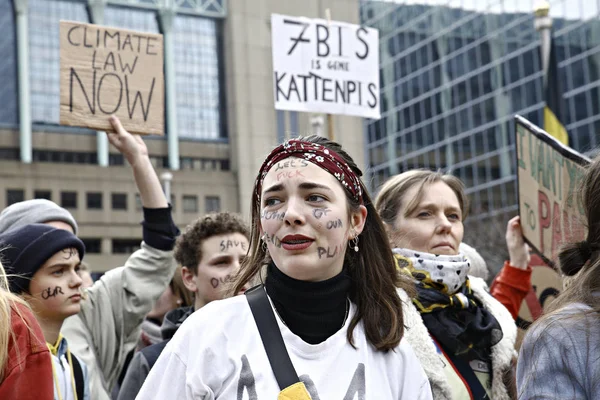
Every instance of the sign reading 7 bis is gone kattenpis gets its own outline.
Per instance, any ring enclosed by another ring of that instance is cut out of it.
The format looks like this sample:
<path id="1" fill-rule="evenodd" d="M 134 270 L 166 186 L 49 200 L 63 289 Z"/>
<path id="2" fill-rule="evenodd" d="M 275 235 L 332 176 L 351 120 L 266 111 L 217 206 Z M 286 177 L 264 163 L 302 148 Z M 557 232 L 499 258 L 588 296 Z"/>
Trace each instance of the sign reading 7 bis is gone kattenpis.
<path id="1" fill-rule="evenodd" d="M 591 161 L 587 157 L 564 145 L 544 131 L 524 118 L 516 115 L 516 136 L 519 212 L 523 234 L 526 240 L 542 257 L 548 263 L 552 265 L 557 261 L 558 252 L 563 244 L 583 240 L 587 235 L 584 210 L 579 199 L 582 179 L 585 172 L 585 166 Z"/>
<path id="2" fill-rule="evenodd" d="M 349 115 L 380 119 L 379 72 L 379 35 L 377 30 L 357 25 L 336 21 L 271 14 L 275 109 Z"/>
<path id="3" fill-rule="evenodd" d="M 108 117 L 113 114 L 119 118 L 124 128 L 133 133 L 164 135 L 164 104 L 163 39 L 162 35 L 107 27 L 77 22 L 60 21 L 60 124 L 84 127 L 108 131 L 112 130 Z"/>

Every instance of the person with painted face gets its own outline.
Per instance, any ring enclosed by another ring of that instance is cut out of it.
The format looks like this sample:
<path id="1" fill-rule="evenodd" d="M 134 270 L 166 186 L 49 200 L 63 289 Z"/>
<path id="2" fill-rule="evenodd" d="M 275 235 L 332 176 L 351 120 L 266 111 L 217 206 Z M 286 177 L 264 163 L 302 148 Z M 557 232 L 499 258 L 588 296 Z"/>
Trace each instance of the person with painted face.
<path id="1" fill-rule="evenodd" d="M 188 225 L 175 244 L 174 257 L 180 266 L 177 271 L 187 290 L 193 294 L 193 305 L 177 308 L 167 313 L 161 327 L 162 341 L 144 348 L 135 354 L 129 366 L 116 400 L 130 400 L 135 398 L 159 356 L 178 329 L 193 312 L 216 300 L 226 298 L 228 294 L 227 287 L 232 277 L 237 273 L 249 247 L 247 226 L 241 218 L 228 212 L 207 214 Z"/>
<path id="2" fill-rule="evenodd" d="M 405 322 L 398 287 L 413 290 L 411 282 L 396 271 L 383 226 L 360 179 L 361 172 L 351 158 L 338 144 L 317 136 L 290 140 L 274 149 L 263 163 L 256 179 L 251 203 L 252 223 L 249 256 L 242 266 L 232 290 L 235 294 L 251 282 L 264 282 L 240 296 L 210 303 L 189 317 L 162 353 L 141 390 L 138 399 L 170 398 L 189 399 L 331 399 L 352 398 L 421 400 L 431 398 L 431 390 L 426 376 L 410 345 L 403 339 Z"/>
<path id="3" fill-rule="evenodd" d="M 417 289 L 417 296 L 405 304 L 407 339 L 415 350 L 430 380 L 435 399 L 488 399 L 501 400 L 513 398 L 515 392 L 512 366 L 515 356 L 516 325 L 508 310 L 488 293 L 487 285 L 483 279 L 468 276 L 471 262 L 459 251 L 464 231 L 463 222 L 467 215 L 468 203 L 462 182 L 454 176 L 426 170 L 413 170 L 391 177 L 380 189 L 375 206 L 385 224 L 397 268 L 413 278 Z"/>
<path id="4" fill-rule="evenodd" d="M 82 282 L 78 269 L 85 252 L 84 243 L 70 232 L 44 224 L 30 224 L 0 235 L 1 256 L 8 276 L 10 291 L 18 295 L 28 303 L 41 327 L 46 344 L 51 353 L 55 400 L 90 400 L 87 366 L 76 355 L 71 353 L 67 341 L 60 332 L 65 319 L 80 312 L 83 297 Z"/>

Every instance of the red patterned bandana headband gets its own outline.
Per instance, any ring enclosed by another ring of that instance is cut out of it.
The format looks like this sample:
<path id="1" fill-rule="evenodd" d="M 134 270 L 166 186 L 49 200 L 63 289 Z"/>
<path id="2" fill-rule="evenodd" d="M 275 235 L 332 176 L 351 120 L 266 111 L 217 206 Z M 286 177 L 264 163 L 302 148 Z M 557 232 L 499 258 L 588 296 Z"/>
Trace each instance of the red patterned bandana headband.
<path id="1" fill-rule="evenodd" d="M 277 147 L 268 155 L 262 165 L 257 178 L 256 191 L 257 199 L 260 199 L 263 182 L 266 175 L 272 166 L 283 159 L 290 157 L 295 157 L 303 159 L 316 165 L 333 175 L 352 196 L 352 197 L 363 205 L 362 188 L 359 179 L 350 167 L 338 153 L 319 144 L 292 139 Z"/>

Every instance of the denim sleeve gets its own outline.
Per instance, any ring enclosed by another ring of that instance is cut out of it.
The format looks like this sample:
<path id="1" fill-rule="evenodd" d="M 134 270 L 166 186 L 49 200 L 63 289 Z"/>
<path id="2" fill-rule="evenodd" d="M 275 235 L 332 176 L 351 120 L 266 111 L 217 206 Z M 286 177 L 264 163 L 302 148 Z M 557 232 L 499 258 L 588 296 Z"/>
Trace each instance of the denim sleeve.
<path id="1" fill-rule="evenodd" d="M 597 317 L 588 311 L 576 306 L 572 306 L 547 316 L 533 325 L 526 335 L 520 350 L 517 368 L 517 386 L 519 394 L 519 399 L 552 399 L 561 400 L 593 398 L 597 392 L 599 368 L 596 361 L 600 355 L 598 345 L 600 337 Z"/>

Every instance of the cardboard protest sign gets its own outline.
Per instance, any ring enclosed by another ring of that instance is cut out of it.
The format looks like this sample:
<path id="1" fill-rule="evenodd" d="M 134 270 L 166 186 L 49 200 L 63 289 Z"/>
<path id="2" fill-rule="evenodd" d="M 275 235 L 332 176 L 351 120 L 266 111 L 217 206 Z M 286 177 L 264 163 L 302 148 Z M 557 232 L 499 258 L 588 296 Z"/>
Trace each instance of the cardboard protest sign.
<path id="1" fill-rule="evenodd" d="M 562 277 L 556 270 L 547 264 L 538 255 L 532 255 L 530 265 L 532 269 L 532 275 L 531 279 L 532 287 L 521 306 L 517 320 L 517 325 L 522 329 L 527 329 L 534 321 L 538 319 L 562 290 Z"/>
<path id="2" fill-rule="evenodd" d="M 164 86 L 163 63 L 163 35 L 145 33 L 76 22 L 60 21 L 60 27 L 60 123 L 64 125 L 79 126 L 108 131 L 113 130 L 107 118 L 113 114 L 118 116 L 126 130 L 134 133 L 164 135 Z"/>
<path id="3" fill-rule="evenodd" d="M 380 118 L 379 80 L 379 35 L 378 30 L 342 22 L 271 14 L 275 109 L 350 115 L 372 118 Z"/>
<path id="4" fill-rule="evenodd" d="M 578 191 L 584 172 L 584 166 L 591 162 L 588 158 L 562 144 L 541 129 L 520 116 L 516 116 L 517 175 L 518 181 L 519 212 L 523 233 L 526 240 L 541 256 L 547 264 L 552 265 L 562 244 L 585 239 L 587 233 L 584 224 L 584 212 L 578 200 Z"/>

